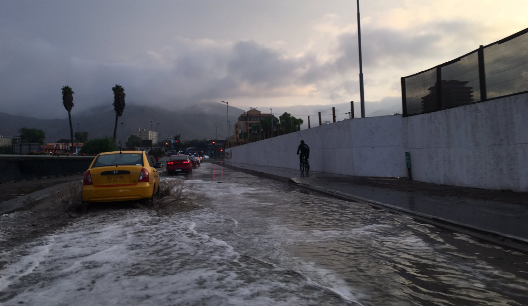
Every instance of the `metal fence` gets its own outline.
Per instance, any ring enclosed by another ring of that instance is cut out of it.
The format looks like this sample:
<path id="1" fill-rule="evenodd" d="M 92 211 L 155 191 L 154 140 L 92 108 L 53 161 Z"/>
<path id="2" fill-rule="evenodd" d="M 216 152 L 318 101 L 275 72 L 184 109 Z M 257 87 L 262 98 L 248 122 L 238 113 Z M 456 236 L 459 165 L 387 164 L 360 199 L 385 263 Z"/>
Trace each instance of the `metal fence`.
<path id="1" fill-rule="evenodd" d="M 489 45 L 484 46 L 463 56 L 425 71 L 409 76 L 401 78 L 403 115 L 406 116 L 427 113 L 475 103 L 520 93 L 528 92 L 528 28 Z"/>
<path id="2" fill-rule="evenodd" d="M 29 152 L 37 152 L 41 150 L 40 143 L 21 143 L 17 144 L 13 144 L 13 152 L 14 154 L 23 155 L 27 154 Z"/>

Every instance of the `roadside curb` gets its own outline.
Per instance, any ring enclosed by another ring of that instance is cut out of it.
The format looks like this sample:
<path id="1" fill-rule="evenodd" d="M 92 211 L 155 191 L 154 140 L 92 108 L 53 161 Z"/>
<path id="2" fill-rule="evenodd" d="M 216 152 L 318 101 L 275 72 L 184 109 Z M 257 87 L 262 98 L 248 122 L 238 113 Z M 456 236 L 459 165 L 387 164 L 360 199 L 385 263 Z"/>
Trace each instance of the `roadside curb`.
<path id="1" fill-rule="evenodd" d="M 453 231 L 459 232 L 496 244 L 518 250 L 523 252 L 528 253 L 528 240 L 522 238 L 487 230 L 463 224 L 450 220 L 409 210 L 389 204 L 376 201 L 350 194 L 318 187 L 303 183 L 296 182 L 295 179 L 285 177 L 235 166 L 224 163 L 220 165 L 239 171 L 244 172 L 261 177 L 267 178 L 286 183 L 294 184 L 300 188 L 329 196 L 343 200 L 357 202 L 370 205 L 378 208 L 382 208 L 393 212 L 407 214 L 420 221 Z"/>

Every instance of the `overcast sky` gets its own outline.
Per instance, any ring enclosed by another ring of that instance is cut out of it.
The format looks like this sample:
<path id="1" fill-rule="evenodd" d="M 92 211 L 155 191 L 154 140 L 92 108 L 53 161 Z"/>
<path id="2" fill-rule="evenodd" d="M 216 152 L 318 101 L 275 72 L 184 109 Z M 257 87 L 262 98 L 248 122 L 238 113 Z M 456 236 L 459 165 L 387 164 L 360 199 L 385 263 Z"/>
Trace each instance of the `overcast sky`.
<path id="1" fill-rule="evenodd" d="M 72 1 L 33 1 L 1 0 L 0 5 L 0 111 L 46 118 L 67 116 L 61 101 L 61 86 L 68 85 L 74 89 L 74 113 L 104 103 L 111 105 L 113 98 L 111 87 L 118 83 L 125 88 L 127 103 L 141 103 L 173 108 L 179 105 L 226 100 L 238 108 L 258 107 L 262 108 L 320 104 L 330 105 L 359 99 L 356 1 L 338 0 L 313 1 L 303 0 L 226 0 Z M 394 104 L 400 102 L 400 78 L 429 68 L 512 34 L 528 27 L 528 17 L 525 0 L 362 0 L 361 17 L 365 87 L 365 100 L 377 104 L 370 109 L 380 109 L 380 103 Z"/>

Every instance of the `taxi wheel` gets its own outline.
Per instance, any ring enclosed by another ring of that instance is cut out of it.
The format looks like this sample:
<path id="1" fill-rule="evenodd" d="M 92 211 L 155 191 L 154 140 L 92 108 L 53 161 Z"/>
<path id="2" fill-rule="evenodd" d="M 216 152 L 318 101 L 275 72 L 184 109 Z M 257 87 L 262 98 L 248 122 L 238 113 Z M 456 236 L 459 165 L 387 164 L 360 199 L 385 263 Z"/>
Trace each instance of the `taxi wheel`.
<path id="1" fill-rule="evenodd" d="M 142 199 L 141 202 L 141 204 L 147 207 L 153 207 L 154 203 L 155 188 L 154 186 L 153 191 L 151 197 Z"/>
<path id="2" fill-rule="evenodd" d="M 153 197 L 149 197 L 151 198 L 145 198 L 140 201 L 141 205 L 148 207 L 151 207 L 153 204 Z"/>

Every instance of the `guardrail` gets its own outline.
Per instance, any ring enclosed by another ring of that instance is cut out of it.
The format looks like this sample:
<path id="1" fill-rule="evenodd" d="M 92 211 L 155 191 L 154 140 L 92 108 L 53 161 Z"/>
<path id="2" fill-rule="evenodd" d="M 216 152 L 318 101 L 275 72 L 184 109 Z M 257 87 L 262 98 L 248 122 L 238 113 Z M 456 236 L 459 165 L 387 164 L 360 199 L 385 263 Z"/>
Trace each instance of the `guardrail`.
<path id="1" fill-rule="evenodd" d="M 57 176 L 76 173 L 82 173 L 87 170 L 95 156 L 62 156 L 40 155 L 0 155 L 0 183 L 30 179 Z"/>

